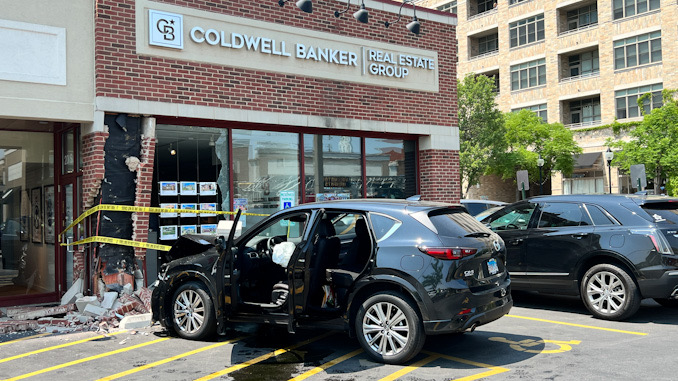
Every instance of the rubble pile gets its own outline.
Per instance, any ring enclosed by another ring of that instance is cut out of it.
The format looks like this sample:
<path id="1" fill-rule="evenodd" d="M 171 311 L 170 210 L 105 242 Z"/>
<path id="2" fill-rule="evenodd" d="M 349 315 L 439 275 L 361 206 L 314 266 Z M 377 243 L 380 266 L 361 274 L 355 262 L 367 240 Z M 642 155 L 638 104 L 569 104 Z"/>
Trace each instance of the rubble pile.
<path id="1" fill-rule="evenodd" d="M 151 325 L 151 290 L 142 286 L 134 293 L 132 284 L 126 284 L 120 292 L 112 291 L 100 292 L 99 296 L 84 296 L 81 291 L 83 283 L 78 279 L 63 297 L 60 305 L 56 306 L 9 307 L 0 311 L 0 334 L 27 331 L 33 331 L 55 333 L 83 331 L 99 331 L 117 327 L 124 328 L 137 328 Z"/>

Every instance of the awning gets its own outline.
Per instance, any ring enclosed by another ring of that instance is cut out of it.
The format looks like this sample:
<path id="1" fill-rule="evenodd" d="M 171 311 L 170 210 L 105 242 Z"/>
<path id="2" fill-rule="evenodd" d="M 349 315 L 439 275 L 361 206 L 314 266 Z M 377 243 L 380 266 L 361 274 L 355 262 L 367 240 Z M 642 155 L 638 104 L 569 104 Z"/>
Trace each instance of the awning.
<path id="1" fill-rule="evenodd" d="M 598 161 L 602 154 L 601 152 L 594 152 L 592 153 L 585 153 L 577 155 L 574 155 L 575 162 L 574 169 L 588 169 L 592 168 L 597 161 Z"/>

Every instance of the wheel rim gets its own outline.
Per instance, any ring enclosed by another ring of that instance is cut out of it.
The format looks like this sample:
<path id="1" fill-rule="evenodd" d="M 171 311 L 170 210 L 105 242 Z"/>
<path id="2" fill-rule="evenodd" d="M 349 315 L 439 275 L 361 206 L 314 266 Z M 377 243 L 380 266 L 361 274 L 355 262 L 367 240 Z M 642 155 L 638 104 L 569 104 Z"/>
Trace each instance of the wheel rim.
<path id="1" fill-rule="evenodd" d="M 371 349 L 380 355 L 396 355 L 404 350 L 410 338 L 410 328 L 405 314 L 397 305 L 387 302 L 379 302 L 369 307 L 363 319 L 362 326 L 363 335 L 366 342 Z"/>
<path id="2" fill-rule="evenodd" d="M 626 290 L 624 284 L 620 278 L 612 272 L 604 271 L 594 274 L 587 283 L 586 291 L 589 304 L 597 311 L 603 314 L 614 314 L 622 309 L 627 299 Z"/>
<path id="3" fill-rule="evenodd" d="M 194 333 L 199 330 L 203 326 L 205 317 L 205 307 L 204 302 L 198 293 L 193 290 L 184 290 L 179 294 L 175 300 L 173 309 L 174 313 L 174 322 L 176 327 L 180 330 L 187 333 Z"/>

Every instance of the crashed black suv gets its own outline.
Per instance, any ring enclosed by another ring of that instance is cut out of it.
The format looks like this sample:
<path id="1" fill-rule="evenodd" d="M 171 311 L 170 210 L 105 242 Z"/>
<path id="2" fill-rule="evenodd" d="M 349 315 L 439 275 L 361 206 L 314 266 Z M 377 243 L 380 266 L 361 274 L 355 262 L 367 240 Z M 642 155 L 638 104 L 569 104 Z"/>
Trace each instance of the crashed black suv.
<path id="1" fill-rule="evenodd" d="M 291 333 L 301 325 L 345 330 L 356 336 L 367 353 L 376 360 L 388 363 L 402 363 L 417 355 L 424 343 L 426 334 L 463 332 L 499 318 L 508 312 L 512 305 L 509 277 L 505 269 L 505 250 L 502 239 L 474 219 L 459 205 L 399 200 L 345 200 L 301 205 L 275 213 L 251 228 L 234 241 L 232 232 L 228 239 L 199 236 L 183 236 L 169 254 L 174 257 L 199 252 L 200 254 L 176 259 L 164 266 L 153 291 L 152 306 L 154 319 L 183 338 L 202 339 L 216 331 L 223 333 L 228 322 L 256 322 L 286 325 Z"/>
<path id="2" fill-rule="evenodd" d="M 553 294 L 579 295 L 590 312 L 596 317 L 611 320 L 623 320 L 633 315 L 639 309 L 642 298 L 653 298 L 664 306 L 678 307 L 678 199 L 656 196 L 615 195 L 567 195 L 536 197 L 509 205 L 482 220 L 503 238 L 507 246 L 507 265 L 515 290 L 530 290 Z"/>

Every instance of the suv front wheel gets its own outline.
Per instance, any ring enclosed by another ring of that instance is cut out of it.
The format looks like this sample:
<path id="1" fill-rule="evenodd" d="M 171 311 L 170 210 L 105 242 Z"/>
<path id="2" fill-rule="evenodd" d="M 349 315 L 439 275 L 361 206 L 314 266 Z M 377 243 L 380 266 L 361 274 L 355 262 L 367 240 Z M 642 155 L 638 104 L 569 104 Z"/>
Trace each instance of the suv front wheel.
<path id="1" fill-rule="evenodd" d="M 357 313 L 355 321 L 355 326 L 358 339 L 361 345 L 370 357 L 377 361 L 389 364 L 400 364 L 409 360 L 419 353 L 425 341 L 425 334 L 420 317 L 410 303 L 399 293 L 390 291 L 373 295 L 362 304 Z"/>
<path id="2" fill-rule="evenodd" d="M 612 264 L 599 264 L 590 268 L 583 277 L 581 284 L 581 296 L 584 303 L 589 310 L 595 317 L 608 320 L 623 320 L 631 316 L 637 312 L 640 306 L 641 298 L 639 291 L 632 277 L 624 270 Z"/>

